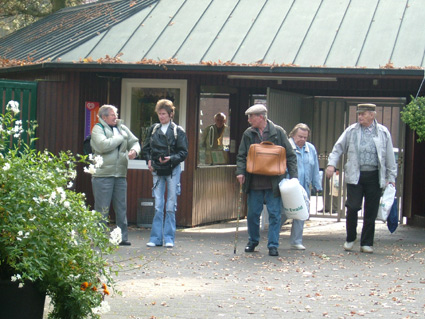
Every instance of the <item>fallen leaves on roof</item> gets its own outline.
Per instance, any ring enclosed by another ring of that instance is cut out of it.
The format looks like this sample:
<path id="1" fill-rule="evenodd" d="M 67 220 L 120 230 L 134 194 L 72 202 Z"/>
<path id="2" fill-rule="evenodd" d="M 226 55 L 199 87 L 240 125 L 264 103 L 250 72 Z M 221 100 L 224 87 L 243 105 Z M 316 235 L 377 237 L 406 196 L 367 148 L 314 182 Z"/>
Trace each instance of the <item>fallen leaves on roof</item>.
<path id="1" fill-rule="evenodd" d="M 262 59 L 251 63 L 237 63 L 230 61 L 202 61 L 197 64 L 187 64 L 174 58 L 158 60 L 150 59 L 145 58 L 136 62 L 128 62 L 121 59 L 122 53 L 115 56 L 104 55 L 106 57 L 95 59 L 91 57 L 82 58 L 78 61 L 72 62 L 75 64 L 127 64 L 150 65 L 154 65 L 163 66 L 164 70 L 168 70 L 167 65 L 183 65 L 194 66 L 199 65 L 216 67 L 214 66 L 237 66 L 260 67 L 268 67 L 272 69 L 280 67 L 299 67 L 299 65 L 291 63 L 284 63 L 280 64 L 272 63 L 262 63 Z M 33 58 L 29 57 L 25 59 L 9 59 L 0 57 L 0 68 L 17 67 L 52 62 L 60 63 L 61 59 L 59 58 L 53 61 L 50 59 L 46 59 L 34 60 Z M 385 66 L 380 66 L 380 69 L 395 69 L 418 70 L 423 69 L 423 67 L 410 65 L 400 68 L 395 68 L 393 62 L 389 61 Z M 311 68 L 329 68 L 325 65 L 312 65 Z M 340 68 L 362 68 L 366 69 L 367 67 L 354 66 L 352 67 L 346 66 Z"/>

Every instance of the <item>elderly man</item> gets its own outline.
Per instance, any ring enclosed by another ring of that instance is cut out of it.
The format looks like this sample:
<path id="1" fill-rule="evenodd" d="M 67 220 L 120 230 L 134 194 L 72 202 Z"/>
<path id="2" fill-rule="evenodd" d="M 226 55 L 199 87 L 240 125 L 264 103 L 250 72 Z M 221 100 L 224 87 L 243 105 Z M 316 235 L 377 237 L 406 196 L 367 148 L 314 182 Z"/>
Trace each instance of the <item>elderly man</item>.
<path id="1" fill-rule="evenodd" d="M 283 179 L 285 175 L 275 176 L 268 176 L 251 174 L 246 171 L 247 154 L 251 144 L 269 141 L 286 149 L 287 161 L 287 165 L 290 176 L 294 178 L 298 178 L 296 156 L 283 128 L 275 124 L 271 121 L 267 119 L 267 109 L 264 105 L 256 104 L 247 109 L 245 113 L 251 126 L 243 134 L 237 157 L 237 163 L 236 176 L 243 189 L 248 195 L 248 217 L 247 215 L 249 240 L 245 248 L 245 252 L 253 252 L 259 243 L 260 237 L 260 218 L 263 207 L 265 201 L 269 213 L 268 246 L 270 256 L 278 256 L 279 237 L 281 216 L 281 197 L 279 189 L 279 182 Z"/>
<path id="2" fill-rule="evenodd" d="M 343 247 L 347 251 L 352 250 L 357 234 L 358 211 L 362 208 L 363 196 L 365 203 L 365 208 L 360 243 L 360 251 L 366 253 L 373 253 L 373 245 L 376 219 L 382 190 L 388 183 L 395 184 L 396 174 L 397 173 L 391 135 L 387 128 L 376 121 L 375 104 L 359 104 L 357 108 L 358 122 L 348 127 L 338 139 L 328 159 L 328 165 L 326 171 L 326 177 L 331 178 L 342 154 L 347 154 L 347 162 L 345 166 L 345 181 L 347 185 L 347 198 L 346 205 L 347 209 L 346 224 L 347 237 Z"/>
<path id="3" fill-rule="evenodd" d="M 290 139 L 289 140 L 297 157 L 298 178 L 300 183 L 307 193 L 308 197 L 310 197 L 310 186 L 314 187 L 316 191 L 322 191 L 317 152 L 313 144 L 307 142 L 310 133 L 310 129 L 305 123 L 298 123 L 289 134 Z M 304 221 L 294 219 L 292 223 L 290 241 L 292 249 L 304 250 L 305 246 L 302 244 L 302 240 Z M 286 220 L 286 216 L 283 215 L 282 225 Z"/>
<path id="4" fill-rule="evenodd" d="M 103 159 L 103 163 L 101 167 L 96 169 L 96 171 L 92 178 L 92 186 L 95 203 L 94 207 L 96 211 L 101 212 L 106 220 L 109 214 L 109 208 L 112 201 L 116 217 L 116 225 L 121 228 L 122 234 L 122 240 L 120 245 L 132 245 L 128 240 L 128 232 L 126 211 L 127 205 L 127 180 L 126 180 L 128 164 L 128 159 L 133 159 L 137 156 L 141 149 L 138 140 L 122 122 L 118 119 L 117 107 L 110 105 L 104 105 L 99 109 L 98 116 L 100 125 L 95 125 L 91 134 L 91 146 L 95 155 L 100 155 Z"/>

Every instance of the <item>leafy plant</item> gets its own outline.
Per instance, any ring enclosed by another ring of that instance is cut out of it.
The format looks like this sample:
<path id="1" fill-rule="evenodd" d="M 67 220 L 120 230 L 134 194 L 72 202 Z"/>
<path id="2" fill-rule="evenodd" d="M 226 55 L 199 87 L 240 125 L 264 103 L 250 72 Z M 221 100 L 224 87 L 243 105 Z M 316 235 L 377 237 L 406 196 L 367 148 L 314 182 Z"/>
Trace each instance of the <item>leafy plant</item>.
<path id="1" fill-rule="evenodd" d="M 99 314 L 109 309 L 104 297 L 110 293 L 109 287 L 113 287 L 113 280 L 110 274 L 111 270 L 105 256 L 113 251 L 121 240 L 121 232 L 118 228 L 112 232 L 110 238 L 100 213 L 87 209 L 84 194 L 72 191 L 73 181 L 76 177 L 76 164 L 81 163 L 88 164 L 87 157 L 78 155 L 78 159 L 69 152 L 61 152 L 57 156 L 47 151 L 38 151 L 29 147 L 33 140 L 27 145 L 21 138 L 23 131 L 22 122 L 15 118 L 19 110 L 18 102 L 10 101 L 6 108 L 6 114 L 0 114 L 0 279 L 18 281 L 23 285 L 28 281 L 36 282 L 50 297 L 53 309 L 49 314 L 49 318 L 65 319 L 90 317 L 99 319 Z M 103 162 L 98 159 L 87 171 L 92 171 Z M 36 123 L 29 123 L 29 136 Z"/>
<path id="2" fill-rule="evenodd" d="M 418 137 L 417 142 L 425 141 L 425 97 L 420 97 L 414 98 L 411 95 L 411 102 L 407 104 L 401 112 L 401 117 L 402 121 L 406 123 L 413 131 L 415 131 Z"/>

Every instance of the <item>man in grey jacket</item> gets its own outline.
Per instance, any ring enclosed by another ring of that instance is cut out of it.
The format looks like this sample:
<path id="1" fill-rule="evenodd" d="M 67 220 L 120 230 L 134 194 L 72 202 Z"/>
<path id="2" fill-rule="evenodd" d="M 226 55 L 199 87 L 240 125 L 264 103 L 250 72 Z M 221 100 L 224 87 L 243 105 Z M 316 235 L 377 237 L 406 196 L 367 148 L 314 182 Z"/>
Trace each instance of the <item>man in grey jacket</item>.
<path id="1" fill-rule="evenodd" d="M 346 224 L 347 237 L 343 247 L 348 251 L 352 249 L 357 236 L 358 211 L 362 208 L 363 196 L 365 203 L 365 209 L 360 244 L 360 251 L 366 253 L 373 253 L 373 244 L 375 228 L 375 221 L 378 211 L 383 188 L 389 183 L 395 185 L 395 181 L 397 172 L 391 135 L 387 128 L 376 121 L 375 104 L 359 104 L 357 108 L 358 122 L 348 127 L 338 139 L 328 159 L 328 165 L 326 171 L 326 177 L 331 178 L 336 168 L 339 159 L 342 154 L 347 154 L 347 162 L 345 166 L 345 181 L 347 185 L 347 198 L 346 205 L 347 209 Z"/>
<path id="2" fill-rule="evenodd" d="M 112 201 L 116 217 L 116 225 L 121 228 L 122 234 L 122 240 L 120 245 L 132 245 L 128 240 L 128 232 L 126 211 L 127 203 L 127 180 L 126 180 L 128 164 L 128 159 L 134 159 L 140 152 L 140 145 L 137 138 L 131 132 L 118 118 L 117 107 L 110 105 L 104 105 L 99 109 L 98 116 L 100 125 L 96 124 L 93 129 L 91 135 L 91 146 L 95 155 L 100 155 L 103 159 L 103 163 L 101 167 L 97 168 L 92 178 L 92 186 L 95 203 L 95 210 L 102 213 L 105 220 L 108 218 L 110 205 Z"/>
<path id="3" fill-rule="evenodd" d="M 248 122 L 252 125 L 244 133 L 238 150 L 237 161 L 236 177 L 240 184 L 243 185 L 243 189 L 248 195 L 248 215 L 247 217 L 249 241 L 245 248 L 245 252 L 253 252 L 255 248 L 259 243 L 260 237 L 260 218 L 263 207 L 265 201 L 269 214 L 268 247 L 270 256 L 278 256 L 279 236 L 281 221 L 281 197 L 279 189 L 279 182 L 283 179 L 285 175 L 273 176 L 269 176 L 250 174 L 246 170 L 247 155 L 251 144 L 260 143 L 263 141 L 271 141 L 276 145 L 280 145 L 286 149 L 287 165 L 289 175 L 293 178 L 298 178 L 297 163 L 297 158 L 283 128 L 275 124 L 271 121 L 267 119 L 267 109 L 264 105 L 256 104 L 247 109 L 245 113 L 248 117 Z"/>

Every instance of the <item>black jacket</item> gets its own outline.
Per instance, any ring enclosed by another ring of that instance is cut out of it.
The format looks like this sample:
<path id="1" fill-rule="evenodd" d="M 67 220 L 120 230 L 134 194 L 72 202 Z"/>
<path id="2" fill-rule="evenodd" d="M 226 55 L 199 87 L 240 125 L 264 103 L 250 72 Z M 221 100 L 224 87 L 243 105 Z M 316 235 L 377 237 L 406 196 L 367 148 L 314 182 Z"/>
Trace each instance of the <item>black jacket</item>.
<path id="1" fill-rule="evenodd" d="M 186 134 L 182 127 L 177 126 L 177 138 L 175 138 L 174 129 L 176 125 L 175 123 L 171 122 L 165 134 L 164 134 L 159 126 L 152 135 L 152 133 L 157 124 L 152 125 L 149 130 L 146 138 L 143 144 L 142 153 L 142 159 L 147 161 L 152 160 L 152 165 L 156 170 L 160 166 L 159 159 L 160 156 L 170 156 L 171 168 L 175 167 L 185 160 L 188 154 L 188 143 Z"/>

